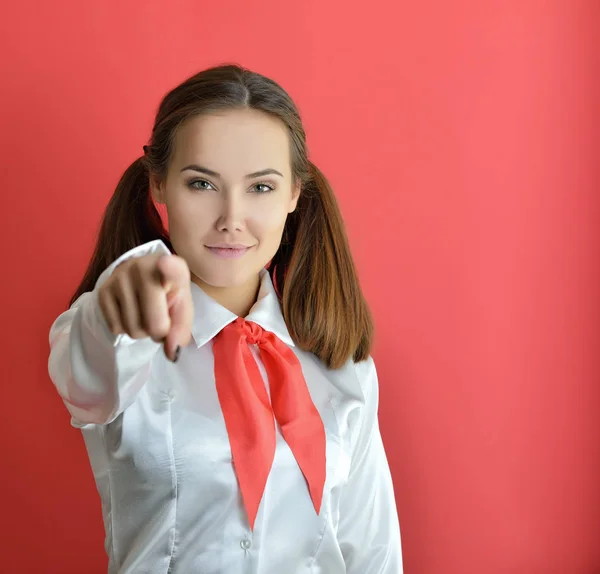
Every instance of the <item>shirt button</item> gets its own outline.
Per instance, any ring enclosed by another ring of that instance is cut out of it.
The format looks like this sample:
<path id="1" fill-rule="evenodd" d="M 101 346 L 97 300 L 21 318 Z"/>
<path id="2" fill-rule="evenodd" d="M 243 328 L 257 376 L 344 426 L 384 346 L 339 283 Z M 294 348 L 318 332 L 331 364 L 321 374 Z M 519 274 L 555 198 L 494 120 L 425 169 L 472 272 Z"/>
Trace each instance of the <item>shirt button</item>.
<path id="1" fill-rule="evenodd" d="M 251 543 L 249 540 L 245 539 L 240 542 L 240 545 L 243 550 L 247 550 L 250 549 L 251 545 Z"/>

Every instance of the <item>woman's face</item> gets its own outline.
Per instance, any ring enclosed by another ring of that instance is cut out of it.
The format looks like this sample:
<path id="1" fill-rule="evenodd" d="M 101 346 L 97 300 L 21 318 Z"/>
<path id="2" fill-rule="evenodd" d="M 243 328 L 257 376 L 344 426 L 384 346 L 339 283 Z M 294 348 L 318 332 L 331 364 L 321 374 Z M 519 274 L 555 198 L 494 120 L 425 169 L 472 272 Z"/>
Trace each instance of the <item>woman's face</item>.
<path id="1" fill-rule="evenodd" d="M 187 260 L 194 282 L 217 288 L 236 287 L 257 283 L 258 274 L 274 256 L 280 244 L 286 218 L 296 207 L 299 191 L 292 177 L 288 134 L 283 123 L 276 118 L 256 110 L 241 109 L 194 117 L 183 124 L 176 133 L 173 154 L 165 180 L 151 187 L 157 202 L 166 204 L 171 242 L 177 254 Z"/>

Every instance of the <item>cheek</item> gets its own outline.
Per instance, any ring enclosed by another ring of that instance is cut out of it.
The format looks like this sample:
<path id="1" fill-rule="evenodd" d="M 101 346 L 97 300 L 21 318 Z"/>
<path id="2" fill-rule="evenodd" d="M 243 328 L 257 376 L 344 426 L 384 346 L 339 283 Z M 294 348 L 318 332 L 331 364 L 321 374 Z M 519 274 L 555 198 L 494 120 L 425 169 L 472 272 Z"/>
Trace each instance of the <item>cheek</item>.
<path id="1" fill-rule="evenodd" d="M 170 230 L 172 234 L 181 237 L 188 237 L 202 235 L 211 223 L 211 210 L 210 205 L 205 202 L 192 200 L 193 196 L 187 196 L 183 193 L 173 194 L 172 200 L 167 202 L 167 210 Z"/>
<path id="2" fill-rule="evenodd" d="M 280 205 L 262 205 L 252 210 L 247 221 L 250 231 L 259 238 L 268 241 L 271 237 L 274 241 L 279 238 L 282 232 L 288 215 L 286 210 Z"/>

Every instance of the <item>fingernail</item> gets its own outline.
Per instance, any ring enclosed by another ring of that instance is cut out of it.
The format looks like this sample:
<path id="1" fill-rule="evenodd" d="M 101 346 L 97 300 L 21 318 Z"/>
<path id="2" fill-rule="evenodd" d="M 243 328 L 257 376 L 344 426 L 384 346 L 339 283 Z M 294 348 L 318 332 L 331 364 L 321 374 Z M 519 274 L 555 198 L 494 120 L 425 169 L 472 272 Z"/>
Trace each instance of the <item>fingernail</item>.
<path id="1" fill-rule="evenodd" d="M 177 362 L 180 356 L 181 348 L 182 347 L 178 345 L 175 350 L 174 356 L 172 361 L 175 363 Z"/>

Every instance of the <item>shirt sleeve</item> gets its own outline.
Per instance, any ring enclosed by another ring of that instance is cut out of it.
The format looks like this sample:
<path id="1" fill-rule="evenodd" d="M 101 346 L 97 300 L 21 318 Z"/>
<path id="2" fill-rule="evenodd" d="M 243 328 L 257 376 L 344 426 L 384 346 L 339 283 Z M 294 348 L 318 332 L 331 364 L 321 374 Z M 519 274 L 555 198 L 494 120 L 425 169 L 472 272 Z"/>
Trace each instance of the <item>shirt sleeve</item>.
<path id="1" fill-rule="evenodd" d="M 92 292 L 85 293 L 75 301 L 71 308 L 59 316 L 52 326 L 49 334 L 50 350 L 48 369 L 50 377 L 71 415 L 73 425 L 79 427 L 89 424 L 108 424 L 132 403 L 140 389 L 146 381 L 152 360 L 161 345 L 148 338 L 134 340 L 125 334 L 115 336 L 110 332 L 98 302 L 98 290 L 118 265 L 128 259 L 154 253 L 171 253 L 162 241 L 156 240 L 134 248 L 120 257 L 101 274 Z"/>
<path id="2" fill-rule="evenodd" d="M 403 570 L 400 530 L 391 475 L 378 424 L 378 382 L 374 361 L 370 358 L 356 365 L 357 372 L 365 398 L 365 405 L 352 458 L 350 474 L 341 499 L 338 539 L 348 574 L 402 574 Z"/>

